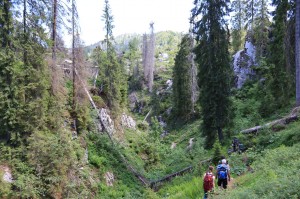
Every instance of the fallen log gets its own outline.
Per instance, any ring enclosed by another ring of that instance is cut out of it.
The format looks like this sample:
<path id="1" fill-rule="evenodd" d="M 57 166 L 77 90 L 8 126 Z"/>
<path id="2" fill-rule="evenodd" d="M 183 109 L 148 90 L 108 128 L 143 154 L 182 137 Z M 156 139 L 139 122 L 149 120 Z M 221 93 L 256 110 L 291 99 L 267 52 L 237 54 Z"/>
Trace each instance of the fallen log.
<path id="1" fill-rule="evenodd" d="M 158 185 L 159 185 L 165 182 L 170 181 L 174 178 L 174 177 L 183 175 L 184 174 L 192 171 L 193 170 L 193 166 L 189 166 L 181 170 L 165 176 L 158 180 L 152 181 L 150 184 L 150 188 L 156 191 L 158 191 Z M 202 164 L 211 162 L 212 159 L 208 159 L 206 160 L 200 161 L 199 164 L 202 165 Z"/>
<path id="2" fill-rule="evenodd" d="M 289 115 L 281 119 L 276 120 L 265 124 L 260 126 L 256 126 L 248 129 L 242 130 L 241 133 L 246 134 L 256 133 L 260 130 L 267 128 L 272 128 L 276 126 L 277 125 L 281 125 L 283 126 L 295 121 L 299 119 L 299 117 L 300 107 L 297 107 L 293 109 Z"/>

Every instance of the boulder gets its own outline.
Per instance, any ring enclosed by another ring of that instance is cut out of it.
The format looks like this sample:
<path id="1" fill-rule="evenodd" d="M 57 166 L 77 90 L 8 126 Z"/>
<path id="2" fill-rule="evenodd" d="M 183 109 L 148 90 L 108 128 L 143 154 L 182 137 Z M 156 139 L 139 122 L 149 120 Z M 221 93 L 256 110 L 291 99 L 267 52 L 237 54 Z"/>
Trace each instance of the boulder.
<path id="1" fill-rule="evenodd" d="M 4 172 L 4 173 L 2 177 L 3 181 L 7 183 L 13 183 L 13 180 L 11 170 L 8 166 L 1 165 L 0 167 L 0 171 L 3 171 L 0 173 Z"/>
<path id="2" fill-rule="evenodd" d="M 103 124 L 104 129 L 109 135 L 113 135 L 115 131 L 114 124 L 113 120 L 109 117 L 111 116 L 109 115 L 107 110 L 103 108 L 102 107 L 99 111 L 99 115 L 102 126 Z"/>

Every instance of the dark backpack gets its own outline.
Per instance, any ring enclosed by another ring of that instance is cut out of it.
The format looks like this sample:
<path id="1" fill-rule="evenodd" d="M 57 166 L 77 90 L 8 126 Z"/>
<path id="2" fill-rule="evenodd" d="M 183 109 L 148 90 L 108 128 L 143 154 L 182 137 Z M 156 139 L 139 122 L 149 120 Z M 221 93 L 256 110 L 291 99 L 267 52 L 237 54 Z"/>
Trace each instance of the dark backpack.
<path id="1" fill-rule="evenodd" d="M 220 166 L 219 165 L 217 169 L 218 179 L 227 179 L 227 168 L 221 165 Z"/>
<path id="2" fill-rule="evenodd" d="M 209 191 L 213 189 L 213 174 L 206 173 L 206 174 L 203 181 L 203 185 L 204 191 Z"/>

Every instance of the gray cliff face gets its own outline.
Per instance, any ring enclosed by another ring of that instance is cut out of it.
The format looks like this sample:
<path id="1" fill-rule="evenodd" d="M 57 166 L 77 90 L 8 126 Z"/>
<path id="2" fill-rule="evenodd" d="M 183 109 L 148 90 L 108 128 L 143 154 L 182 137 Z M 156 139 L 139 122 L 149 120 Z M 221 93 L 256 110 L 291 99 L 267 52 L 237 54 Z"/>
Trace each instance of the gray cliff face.
<path id="1" fill-rule="evenodd" d="M 246 39 L 245 46 L 244 44 L 244 49 L 237 52 L 233 57 L 234 58 L 233 63 L 234 70 L 235 76 L 236 79 L 235 80 L 236 86 L 239 90 L 241 88 L 247 79 L 251 78 L 251 76 L 255 75 L 254 70 L 253 72 L 252 66 L 256 65 L 255 58 L 255 47 L 250 40 L 251 39 Z"/>

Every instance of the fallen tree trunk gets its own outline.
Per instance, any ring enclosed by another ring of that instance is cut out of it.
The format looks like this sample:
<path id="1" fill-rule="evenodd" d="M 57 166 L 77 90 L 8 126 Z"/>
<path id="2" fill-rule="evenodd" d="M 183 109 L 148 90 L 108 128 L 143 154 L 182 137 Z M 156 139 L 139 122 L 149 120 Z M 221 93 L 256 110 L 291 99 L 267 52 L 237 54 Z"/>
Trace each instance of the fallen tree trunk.
<path id="1" fill-rule="evenodd" d="M 260 126 L 256 126 L 248 129 L 242 130 L 241 133 L 246 134 L 256 133 L 260 130 L 268 128 L 272 128 L 276 126 L 277 125 L 283 125 L 283 126 L 288 124 L 299 119 L 299 115 L 300 107 L 295 107 L 289 115 L 281 119 L 276 120 L 265 124 Z"/>
<path id="2" fill-rule="evenodd" d="M 181 170 L 165 176 L 162 178 L 158 180 L 152 181 L 150 184 L 150 188 L 156 191 L 158 191 L 159 187 L 162 183 L 171 181 L 174 177 L 183 175 L 184 174 L 192 171 L 193 170 L 193 166 L 189 166 Z M 208 160 L 204 160 L 198 163 L 201 165 L 204 163 L 207 163 L 211 162 L 211 159 L 206 159 Z"/>

